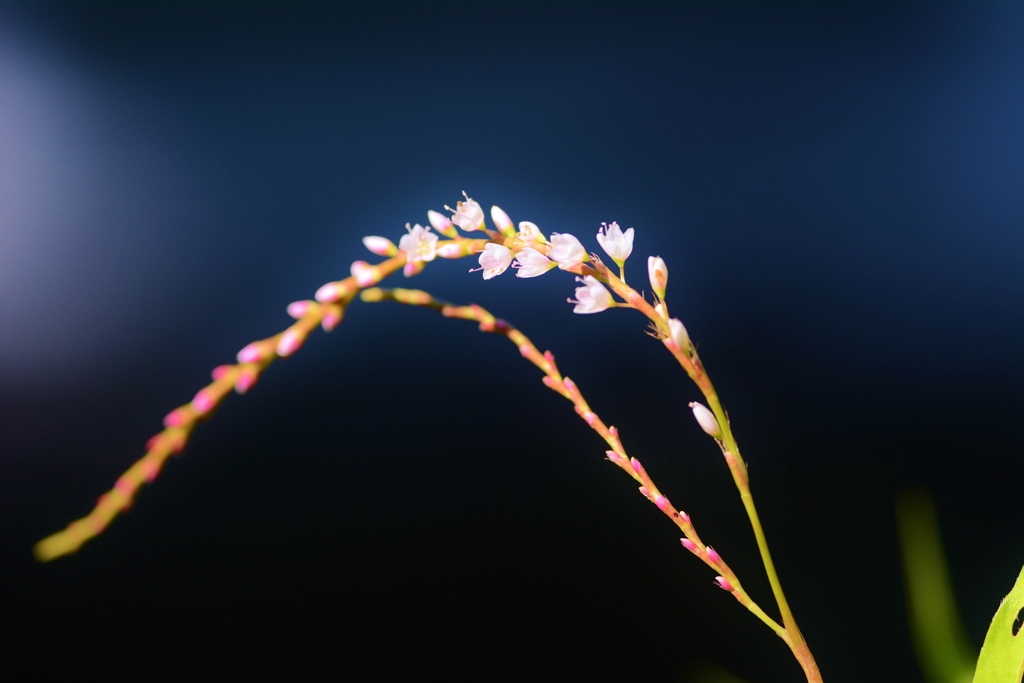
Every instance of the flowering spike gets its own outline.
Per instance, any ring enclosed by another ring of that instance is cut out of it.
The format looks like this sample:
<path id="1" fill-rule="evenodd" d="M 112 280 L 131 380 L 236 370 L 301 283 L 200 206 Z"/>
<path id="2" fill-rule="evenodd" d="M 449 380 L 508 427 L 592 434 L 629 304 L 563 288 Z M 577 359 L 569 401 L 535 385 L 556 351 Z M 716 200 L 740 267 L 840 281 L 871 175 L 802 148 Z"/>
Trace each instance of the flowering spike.
<path id="1" fill-rule="evenodd" d="M 459 234 L 448 218 L 442 214 L 432 210 L 428 210 L 428 219 L 432 227 L 439 233 L 450 238 L 456 238 Z"/>
<path id="2" fill-rule="evenodd" d="M 601 312 L 615 305 L 610 293 L 593 275 L 588 275 L 584 278 L 576 280 L 583 282 L 585 286 L 576 288 L 575 293 L 577 300 L 568 299 L 569 303 L 576 303 L 573 313 L 588 314 Z"/>
<path id="3" fill-rule="evenodd" d="M 528 247 L 521 250 L 515 257 L 517 262 L 513 265 L 517 270 L 516 277 L 525 278 L 535 277 L 545 273 L 554 268 L 557 264 L 532 247 Z"/>
<path id="4" fill-rule="evenodd" d="M 579 240 L 569 233 L 553 233 L 550 241 L 551 247 L 548 253 L 548 257 L 557 263 L 559 268 L 564 270 L 580 264 L 587 259 L 586 252 Z"/>
<path id="5" fill-rule="evenodd" d="M 718 553 L 710 546 L 706 546 L 705 550 L 708 560 L 714 564 L 720 563 L 721 559 Z"/>
<path id="6" fill-rule="evenodd" d="M 456 210 L 446 206 L 444 207 L 453 213 L 451 222 L 459 226 L 463 230 L 467 232 L 477 231 L 484 228 L 484 216 L 483 211 L 478 203 L 470 198 L 463 192 L 466 201 L 457 203 Z"/>
<path id="7" fill-rule="evenodd" d="M 502 273 L 508 268 L 512 261 L 513 257 L 513 252 L 505 246 L 493 243 L 487 243 L 480 255 L 478 261 L 480 268 L 470 270 L 471 273 L 478 270 L 483 270 L 483 279 L 488 280 L 493 278 Z"/>
<path id="8" fill-rule="evenodd" d="M 678 350 L 685 352 L 690 346 L 691 342 L 687 331 L 680 319 L 672 318 L 668 322 L 671 340 Z"/>
<path id="9" fill-rule="evenodd" d="M 667 286 L 668 273 L 665 261 L 661 257 L 648 257 L 648 266 L 649 278 L 652 289 L 659 299 L 664 299 Z"/>
<path id="10" fill-rule="evenodd" d="M 398 252 L 398 247 L 391 241 L 385 237 L 375 236 L 367 236 L 362 239 L 364 245 L 368 250 L 377 255 L 387 257 L 395 256 Z"/>
<path id="11" fill-rule="evenodd" d="M 631 253 L 633 244 L 634 229 L 630 228 L 623 233 L 616 221 L 609 224 L 603 223 L 597 234 L 597 240 L 604 250 L 620 268 Z"/>
<path id="12" fill-rule="evenodd" d="M 688 550 L 692 552 L 697 552 L 697 546 L 694 542 L 687 538 L 681 538 L 680 541 L 683 546 Z"/>
<path id="13" fill-rule="evenodd" d="M 695 417 L 703 430 L 709 435 L 716 439 L 720 439 L 722 435 L 718 421 L 712 412 L 702 404 L 698 402 L 692 402 L 688 405 L 692 410 Z"/>
<path id="14" fill-rule="evenodd" d="M 409 263 L 418 262 L 429 262 L 435 259 L 438 236 L 430 232 L 430 228 L 424 228 L 418 224 L 411 228 L 407 223 L 406 228 L 409 233 L 400 238 L 399 249 L 405 252 Z"/>
<path id="15" fill-rule="evenodd" d="M 507 237 L 514 237 L 516 233 L 514 225 L 508 215 L 499 206 L 492 206 L 490 211 L 492 221 L 501 233 Z"/>
<path id="16" fill-rule="evenodd" d="M 728 580 L 721 576 L 717 576 L 714 581 L 723 589 L 729 592 L 733 592 L 734 588 Z"/>

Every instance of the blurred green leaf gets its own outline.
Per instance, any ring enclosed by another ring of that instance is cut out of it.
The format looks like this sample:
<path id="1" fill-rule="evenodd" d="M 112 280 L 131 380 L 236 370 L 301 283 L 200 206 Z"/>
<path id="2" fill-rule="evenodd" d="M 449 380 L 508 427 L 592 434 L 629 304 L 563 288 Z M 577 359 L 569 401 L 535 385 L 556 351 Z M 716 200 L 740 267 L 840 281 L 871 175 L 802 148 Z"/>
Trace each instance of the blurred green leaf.
<path id="1" fill-rule="evenodd" d="M 1024 568 L 1011 591 L 1002 602 L 993 619 L 983 644 L 978 662 L 974 683 L 1020 683 L 1024 674 L 1024 635 L 1021 622 L 1024 617 Z"/>
<path id="2" fill-rule="evenodd" d="M 925 491 L 911 489 L 897 498 L 896 512 L 901 550 L 908 617 L 912 640 L 919 665 L 928 683 L 970 683 L 974 677 L 975 652 L 964 629 L 955 601 L 933 501 Z"/>

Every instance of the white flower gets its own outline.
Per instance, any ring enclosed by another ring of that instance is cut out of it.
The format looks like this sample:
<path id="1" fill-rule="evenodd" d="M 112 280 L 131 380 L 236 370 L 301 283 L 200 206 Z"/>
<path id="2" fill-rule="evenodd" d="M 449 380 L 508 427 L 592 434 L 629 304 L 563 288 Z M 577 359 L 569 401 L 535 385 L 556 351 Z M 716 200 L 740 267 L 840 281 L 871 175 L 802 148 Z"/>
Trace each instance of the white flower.
<path id="1" fill-rule="evenodd" d="M 504 272 L 509 266 L 513 258 L 513 254 L 511 250 L 505 246 L 493 243 L 487 243 L 479 258 L 479 263 L 481 268 L 471 270 L 470 272 L 483 269 L 483 279 L 488 280 Z"/>
<path id="2" fill-rule="evenodd" d="M 623 233 L 616 221 L 609 224 L 603 224 L 597 235 L 597 241 L 615 263 L 622 267 L 625 261 L 631 253 L 633 244 L 634 228 L 629 228 Z"/>
<path id="3" fill-rule="evenodd" d="M 662 258 L 653 256 L 648 258 L 648 264 L 649 278 L 652 289 L 659 299 L 663 299 L 666 291 L 668 275 L 667 266 Z"/>
<path id="4" fill-rule="evenodd" d="M 543 274 L 555 267 L 556 264 L 541 253 L 535 249 L 528 247 L 521 250 L 516 256 L 517 263 L 513 267 L 517 268 L 517 277 L 524 278 L 535 277 Z"/>
<path id="5" fill-rule="evenodd" d="M 482 209 L 477 202 L 469 198 L 467 194 L 463 192 L 466 202 L 457 202 L 457 209 L 452 209 L 446 205 L 445 208 L 453 213 L 451 221 L 467 232 L 480 230 L 484 228 L 484 214 Z"/>
<path id="6" fill-rule="evenodd" d="M 508 215 L 499 206 L 491 206 L 491 220 L 501 233 L 507 237 L 511 237 L 515 235 L 515 227 Z"/>
<path id="7" fill-rule="evenodd" d="M 534 242 L 543 243 L 546 241 L 539 229 L 534 223 L 527 221 L 519 222 L 519 230 L 517 237 L 522 241 L 526 243 Z"/>
<path id="8" fill-rule="evenodd" d="M 706 433 L 714 438 L 719 439 L 722 435 L 718 421 L 712 411 L 702 404 L 698 402 L 692 402 L 688 404 L 692 410 L 695 417 L 701 427 Z"/>
<path id="9" fill-rule="evenodd" d="M 436 253 L 436 244 L 439 236 L 430 232 L 428 228 L 424 228 L 418 224 L 411 228 L 407 223 L 406 227 L 409 232 L 401 238 L 398 248 L 406 253 L 408 263 L 427 262 L 434 260 Z"/>
<path id="10" fill-rule="evenodd" d="M 579 240 L 570 234 L 564 233 L 553 233 L 550 242 L 552 246 L 548 253 L 548 257 L 557 263 L 559 267 L 564 270 L 581 263 L 586 259 L 586 253 L 582 245 Z"/>
<path id="11" fill-rule="evenodd" d="M 680 351 L 685 351 L 690 345 L 690 339 L 687 330 L 681 321 L 675 318 L 671 318 L 668 322 L 671 338 L 673 342 Z"/>
<path id="12" fill-rule="evenodd" d="M 577 281 L 583 282 L 585 286 L 576 288 L 575 293 L 577 300 L 567 300 L 571 303 L 576 303 L 573 313 L 587 314 L 601 312 L 615 305 L 610 292 L 594 277 L 589 275 L 584 278 L 577 278 Z"/>

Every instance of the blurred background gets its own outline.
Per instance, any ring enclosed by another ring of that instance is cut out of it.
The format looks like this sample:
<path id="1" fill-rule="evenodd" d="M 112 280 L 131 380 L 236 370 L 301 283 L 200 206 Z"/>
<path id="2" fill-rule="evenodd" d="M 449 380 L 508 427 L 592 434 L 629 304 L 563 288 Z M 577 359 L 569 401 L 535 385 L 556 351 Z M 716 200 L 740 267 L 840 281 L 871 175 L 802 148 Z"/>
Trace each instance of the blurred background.
<path id="1" fill-rule="evenodd" d="M 753 683 L 803 680 L 787 648 L 714 583 L 712 573 L 679 547 L 675 530 L 604 457 L 604 445 L 506 341 L 428 312 L 391 304 L 353 305 L 341 327 L 270 369 L 252 393 L 231 399 L 108 532 L 74 556 L 38 566 L 31 544 L 82 515 L 137 457 L 167 411 L 183 403 L 244 345 L 286 326 L 285 305 L 346 274 L 365 234 L 391 237 L 468 193 L 546 231 L 575 233 L 590 250 L 602 220 L 637 229 L 626 279 L 644 283 L 648 254 L 667 259 L 671 312 L 683 318 L 730 412 L 784 586 L 827 681 L 920 681 L 906 624 L 893 505 L 898 492 L 917 484 L 934 495 L 966 628 L 976 647 L 1024 561 L 1019 522 L 1024 462 L 1017 438 L 1024 402 L 1024 7 L 1017 3 L 544 3 L 514 2 L 0 3 L 0 608 L 12 633 L 0 669 L 25 661 L 77 671 L 194 671 L 208 656 L 224 674 L 324 668 L 360 680 L 527 678 L 542 672 L 569 680 L 688 680 L 690 670 L 710 661 Z M 410 283 L 454 302 L 478 302 L 522 328 L 541 349 L 550 348 L 593 406 L 773 615 L 752 535 L 721 456 L 685 408 L 699 394 L 629 310 L 574 317 L 569 276 L 482 281 L 469 262 L 437 262 Z"/>

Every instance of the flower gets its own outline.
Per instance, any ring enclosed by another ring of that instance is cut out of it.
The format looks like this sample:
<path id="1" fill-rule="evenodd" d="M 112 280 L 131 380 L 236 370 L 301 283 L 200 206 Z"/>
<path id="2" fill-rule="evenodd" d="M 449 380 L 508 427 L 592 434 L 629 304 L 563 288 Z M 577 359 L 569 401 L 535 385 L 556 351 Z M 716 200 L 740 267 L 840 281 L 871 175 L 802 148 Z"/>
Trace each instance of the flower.
<path id="1" fill-rule="evenodd" d="M 579 240 L 570 234 L 564 233 L 553 233 L 550 242 L 552 246 L 548 253 L 548 257 L 557 263 L 559 267 L 564 270 L 581 263 L 586 259 L 586 253 L 582 245 Z"/>
<path id="2" fill-rule="evenodd" d="M 488 280 L 499 275 L 507 269 L 512 261 L 513 255 L 512 251 L 505 246 L 493 243 L 487 243 L 479 258 L 479 263 L 481 267 L 470 271 L 483 270 L 483 279 Z"/>
<path id="3" fill-rule="evenodd" d="M 446 205 L 445 208 L 453 213 L 451 221 L 467 232 L 480 230 L 484 228 L 484 214 L 482 209 L 477 202 L 469 198 L 467 194 L 463 192 L 466 202 L 457 202 L 457 209 L 452 209 Z"/>
<path id="4" fill-rule="evenodd" d="M 668 322 L 671 338 L 676 347 L 681 351 L 685 351 L 690 345 L 690 339 L 687 330 L 681 321 L 675 318 L 671 318 Z"/>
<path id="5" fill-rule="evenodd" d="M 617 265 L 621 268 L 628 257 L 631 253 L 633 244 L 634 228 L 629 228 L 623 233 L 616 221 L 609 224 L 603 223 L 597 234 L 597 240 L 601 246 Z"/>
<path id="6" fill-rule="evenodd" d="M 511 237 L 515 235 L 515 227 L 508 215 L 499 206 L 491 206 L 491 220 L 501 233 L 507 237 Z"/>
<path id="7" fill-rule="evenodd" d="M 516 254 L 516 263 L 513 267 L 517 268 L 517 277 L 524 278 L 535 277 L 543 274 L 555 267 L 556 264 L 534 248 L 526 247 Z"/>
<path id="8" fill-rule="evenodd" d="M 546 241 L 543 235 L 534 223 L 527 221 L 519 222 L 519 230 L 517 237 L 522 241 L 526 243 L 534 242 L 543 243 Z"/>
<path id="9" fill-rule="evenodd" d="M 698 402 L 692 402 L 688 404 L 692 410 L 695 417 L 701 427 L 706 433 L 714 438 L 719 439 L 722 437 L 720 426 L 714 414 L 705 406 Z"/>
<path id="10" fill-rule="evenodd" d="M 407 223 L 408 234 L 402 237 L 399 244 L 399 249 L 405 252 L 409 263 L 432 261 L 436 255 L 436 244 L 439 236 L 430 232 L 430 228 L 424 228 L 418 224 L 411 228 Z"/>
<path id="11" fill-rule="evenodd" d="M 662 258 L 653 256 L 648 258 L 648 264 L 649 278 L 652 289 L 659 299 L 663 299 L 666 291 L 668 275 L 667 266 Z"/>
<path id="12" fill-rule="evenodd" d="M 577 281 L 583 282 L 585 286 L 576 288 L 575 293 L 577 300 L 567 300 L 571 303 L 576 303 L 573 313 L 587 314 L 601 312 L 615 305 L 610 292 L 594 277 L 589 275 L 584 278 L 577 278 Z"/>

